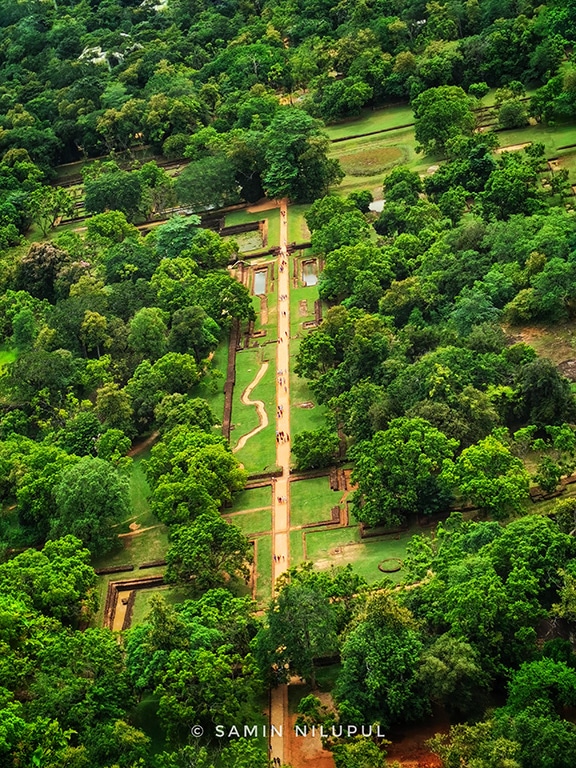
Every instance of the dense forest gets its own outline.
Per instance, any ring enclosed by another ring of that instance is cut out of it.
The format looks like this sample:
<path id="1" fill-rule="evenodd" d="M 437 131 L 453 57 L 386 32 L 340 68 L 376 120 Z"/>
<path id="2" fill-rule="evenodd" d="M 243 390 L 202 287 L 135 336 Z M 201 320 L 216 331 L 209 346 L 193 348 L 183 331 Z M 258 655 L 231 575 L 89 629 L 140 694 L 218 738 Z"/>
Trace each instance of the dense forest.
<path id="1" fill-rule="evenodd" d="M 313 689 L 300 703 L 299 723 L 319 725 L 378 724 L 387 732 L 444 710 L 452 726 L 430 744 L 444 768 L 573 768 L 576 751 L 576 538 L 576 498 L 556 499 L 541 512 L 527 504 L 531 494 L 552 495 L 576 468 L 576 401 L 572 385 L 555 364 L 515 337 L 515 327 L 533 322 L 553 327 L 576 317 L 576 219 L 569 170 L 550 171 L 544 145 L 536 140 L 514 152 L 499 152 L 499 131 L 532 125 L 567 126 L 576 119 L 575 0 L 452 0 L 441 2 L 278 0 L 43 1 L 0 0 L 0 664 L 0 766 L 55 768 L 269 768 L 267 745 L 252 739 L 215 739 L 215 727 L 261 721 L 268 690 L 297 674 Z M 333 465 L 344 442 L 356 487 L 353 500 L 355 518 L 369 528 L 388 529 L 449 511 L 434 533 L 411 538 L 401 586 L 385 578 L 370 585 L 350 567 L 320 571 L 308 563 L 290 568 L 264 611 L 241 590 L 253 553 L 245 534 L 220 516 L 247 480 L 204 395 L 220 385 L 211 360 L 234 324 L 256 320 L 251 293 L 225 269 L 238 251 L 235 243 L 202 226 L 201 212 L 265 197 L 305 204 L 312 253 L 324 263 L 318 287 L 326 309 L 322 323 L 302 339 L 294 366 L 328 414 L 326 427 L 294 435 L 293 460 L 300 470 Z M 95 560 L 118 549 L 117 527 L 128 515 L 132 442 L 159 433 L 145 466 L 152 512 L 169 530 L 165 581 L 189 590 L 179 604 L 156 599 L 145 622 L 120 635 L 98 626 Z M 401 101 L 412 105 L 417 151 L 436 165 L 427 176 L 401 164 L 382 178 L 383 209 L 373 212 L 371 191 L 337 192 L 345 173 L 331 151 L 325 125 Z M 383 768 L 386 740 L 328 738 L 337 768 Z M 313 693 L 322 659 L 341 660 L 330 709 Z M 495 130 L 478 130 L 477 111 L 486 93 L 494 93 Z M 59 166 L 85 160 L 74 196 L 61 182 Z M 175 208 L 185 212 L 143 232 L 138 225 Z M 56 227 L 80 203 L 83 227 Z M 164 170 L 164 160 L 183 164 L 177 177 Z"/>

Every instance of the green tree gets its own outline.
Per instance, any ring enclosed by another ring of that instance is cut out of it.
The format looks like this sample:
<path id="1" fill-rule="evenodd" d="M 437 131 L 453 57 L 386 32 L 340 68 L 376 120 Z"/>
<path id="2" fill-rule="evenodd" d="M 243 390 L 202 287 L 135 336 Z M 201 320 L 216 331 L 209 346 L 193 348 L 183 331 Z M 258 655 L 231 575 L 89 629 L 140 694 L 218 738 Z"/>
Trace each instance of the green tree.
<path id="1" fill-rule="evenodd" d="M 300 109 L 285 107 L 278 111 L 266 131 L 263 139 L 265 172 L 263 176 L 263 183 L 268 197 L 281 198 L 287 197 L 296 202 L 309 202 L 326 193 L 331 185 L 339 183 L 344 175 L 337 160 L 327 157 L 329 141 L 321 129 L 321 124 Z"/>
<path id="2" fill-rule="evenodd" d="M 560 424 L 573 418 L 575 411 L 575 403 L 568 380 L 562 376 L 554 364 L 546 358 L 538 358 L 523 366 L 518 377 L 518 389 L 520 397 L 519 409 L 522 417 L 530 424 L 535 424 L 540 427 L 548 425 Z"/>
<path id="3" fill-rule="evenodd" d="M 146 466 L 147 476 L 152 487 L 151 505 L 155 514 L 166 523 L 186 523 L 202 512 L 213 512 L 232 500 L 233 493 L 242 489 L 246 481 L 246 475 L 222 438 L 187 425 L 178 425 L 165 435 L 164 440 L 152 448 L 151 457 Z"/>
<path id="4" fill-rule="evenodd" d="M 499 108 L 497 114 L 499 128 L 506 129 L 520 128 L 527 125 L 528 121 L 527 109 L 524 103 L 518 99 L 510 99 L 503 102 Z"/>
<path id="5" fill-rule="evenodd" d="M 386 431 L 376 433 L 371 440 L 360 443 L 354 448 L 355 467 L 353 473 L 353 481 L 357 483 L 358 489 L 354 496 L 354 512 L 356 517 L 369 525 L 396 525 L 405 521 L 410 514 L 429 514 L 445 507 L 451 498 L 449 487 L 441 473 L 444 461 L 453 456 L 457 446 L 457 441 L 450 439 L 424 419 L 412 419 L 403 418 L 393 420 Z"/>
<path id="6" fill-rule="evenodd" d="M 250 721 L 257 715 L 253 708 L 254 696 L 259 690 L 254 662 L 249 651 L 250 642 L 256 631 L 252 600 L 235 597 L 226 589 L 210 590 L 196 601 L 188 600 L 176 607 L 169 606 L 162 598 L 152 598 L 150 612 L 144 625 L 134 628 L 127 639 L 127 663 L 136 691 L 141 694 L 153 692 L 159 701 L 158 718 L 167 731 L 171 743 L 178 744 L 189 738 L 191 722 L 213 732 L 215 724 L 227 727 L 237 725 L 241 716 Z M 167 762 L 168 766 L 186 766 L 188 762 Z"/>
<path id="7" fill-rule="evenodd" d="M 417 674 L 419 657 L 422 651 L 422 643 L 414 621 L 409 611 L 397 604 L 391 595 L 380 591 L 370 597 L 363 612 L 347 635 L 342 650 L 342 666 L 334 692 L 342 722 L 379 722 L 385 729 L 394 724 L 416 720 L 427 712 L 427 703 L 419 686 Z"/>
<path id="8" fill-rule="evenodd" d="M 460 135 L 471 135 L 475 124 L 475 120 L 471 100 L 459 86 L 441 86 L 436 88 L 430 88 L 419 95 L 412 103 L 415 117 L 415 131 L 416 139 L 421 148 L 428 152 L 436 151 L 443 153 L 449 140 Z"/>
<path id="9" fill-rule="evenodd" d="M 337 433 L 326 428 L 321 428 L 316 430 L 297 433 L 294 437 L 292 443 L 292 453 L 296 460 L 296 465 L 298 470 L 316 469 L 331 466 L 334 462 L 338 453 L 340 442 Z"/>
<path id="10" fill-rule="evenodd" d="M 128 345 L 142 358 L 146 358 L 154 361 L 161 357 L 166 352 L 168 331 L 162 310 L 155 307 L 146 307 L 139 310 L 132 319 L 129 326 Z"/>
<path id="11" fill-rule="evenodd" d="M 71 468 L 64 471 L 55 492 L 55 496 L 58 510 L 51 527 L 51 535 L 54 539 L 68 531 L 78 537 L 93 554 L 99 555 L 111 550 L 117 541 L 117 536 L 114 526 L 127 517 L 129 509 L 128 484 L 126 480 L 120 477 L 113 466 L 100 458 L 84 457 Z"/>
<path id="12" fill-rule="evenodd" d="M 106 428 L 117 428 L 122 430 L 129 434 L 132 432 L 132 419 L 133 411 L 129 394 L 115 383 L 107 383 L 97 390 L 96 397 L 96 413 Z"/>
<path id="13" fill-rule="evenodd" d="M 70 193 L 61 187 L 41 187 L 30 194 L 30 202 L 34 221 L 38 224 L 44 237 L 47 237 L 49 232 L 55 225 L 57 220 L 63 216 L 71 216 L 74 208 L 74 201 Z"/>
<path id="14" fill-rule="evenodd" d="M 432 739 L 428 743 L 433 753 L 438 755 L 446 768 L 524 768 L 520 760 L 520 745 L 511 738 L 512 734 L 504 735 L 499 734 L 492 721 L 488 721 L 471 725 L 461 724 L 451 726 L 449 734 L 438 734 Z"/>
<path id="15" fill-rule="evenodd" d="M 443 705 L 450 714 L 459 717 L 467 717 L 480 713 L 485 702 L 489 681 L 481 666 L 477 651 L 470 644 L 446 634 L 442 634 L 422 654 L 418 676 L 420 684 L 433 703 Z"/>
<path id="16" fill-rule="evenodd" d="M 41 551 L 29 549 L 0 565 L 0 584 L 3 595 L 12 595 L 46 616 L 51 616 L 68 625 L 77 626 L 80 621 L 90 616 L 96 608 L 95 588 L 96 576 L 90 564 L 90 552 L 82 546 L 82 542 L 72 535 L 67 535 L 59 540 L 47 542 Z"/>
<path id="17" fill-rule="evenodd" d="M 224 154 L 215 156 L 208 156 L 190 163 L 178 177 L 176 183 L 176 190 L 179 200 L 186 205 L 190 206 L 194 211 L 201 211 L 212 208 L 219 208 L 239 202 L 240 197 L 236 180 L 236 170 L 230 160 Z"/>
<path id="18" fill-rule="evenodd" d="M 116 243 L 121 243 L 127 239 L 137 239 L 139 235 L 138 231 L 134 225 L 128 222 L 124 213 L 119 210 L 112 210 L 98 214 L 88 219 L 86 227 L 87 229 L 87 240 L 97 246 L 109 247 Z"/>
<path id="19" fill-rule="evenodd" d="M 200 221 L 200 217 L 196 216 L 174 216 L 155 230 L 155 241 L 156 249 L 161 259 L 166 258 L 173 259 L 180 256 L 190 248 L 199 231 Z"/>
<path id="20" fill-rule="evenodd" d="M 452 467 L 446 466 L 444 474 L 451 483 L 457 487 L 462 496 L 498 519 L 505 517 L 511 512 L 521 510 L 523 501 L 527 498 L 529 485 L 529 476 L 521 460 L 513 455 L 508 447 L 496 436 L 490 435 L 475 445 L 466 448 L 458 458 Z"/>
<path id="21" fill-rule="evenodd" d="M 170 583 L 178 582 L 193 585 L 199 592 L 225 584 L 227 579 L 239 577 L 247 580 L 249 573 L 248 566 L 252 558 L 252 547 L 240 529 L 236 525 L 228 523 L 217 514 L 203 513 L 196 517 L 192 524 L 172 528 L 170 536 L 170 547 L 166 555 L 166 559 L 168 566 L 165 579 Z"/>
<path id="22" fill-rule="evenodd" d="M 59 273 L 68 260 L 67 254 L 50 242 L 33 243 L 25 256 L 22 257 L 17 265 L 15 282 L 17 289 L 27 290 L 31 295 L 41 299 L 46 299 L 52 303 L 55 299 L 55 283 Z"/>
<path id="23" fill-rule="evenodd" d="M 108 322 L 106 317 L 97 312 L 93 312 L 86 310 L 80 329 L 80 336 L 87 352 L 95 350 L 99 359 L 101 355 L 100 349 L 110 338 L 107 332 L 108 328 Z"/>
<path id="24" fill-rule="evenodd" d="M 125 214 L 128 220 L 133 220 L 141 210 L 143 191 L 142 179 L 138 173 L 117 170 L 109 173 L 103 173 L 99 177 L 85 180 L 85 198 L 84 203 L 87 213 L 99 214 L 111 210 L 119 211 Z"/>
<path id="25" fill-rule="evenodd" d="M 207 401 L 200 398 L 194 398 L 178 393 L 174 393 L 164 397 L 155 409 L 155 418 L 158 426 L 164 432 L 169 432 L 178 425 L 184 425 L 190 428 L 196 426 L 209 433 L 217 421 Z"/>
<path id="26" fill-rule="evenodd" d="M 408 204 L 416 204 L 419 195 L 423 190 L 423 186 L 422 181 L 419 175 L 408 168 L 400 166 L 394 169 L 384 177 L 383 192 L 386 201 L 405 202 Z"/>
<path id="27" fill-rule="evenodd" d="M 357 737 L 348 743 L 336 745 L 333 749 L 334 760 L 336 768 L 386 768 L 386 752 L 378 745 L 369 739 L 361 737 Z"/>
<path id="28" fill-rule="evenodd" d="M 326 254 L 346 246 L 354 246 L 360 242 L 368 240 L 370 229 L 365 217 L 359 210 L 356 209 L 331 218 L 329 222 L 313 232 L 312 237 L 312 250 L 316 253 Z"/>
<path id="29" fill-rule="evenodd" d="M 205 358 L 217 347 L 220 330 L 215 320 L 208 316 L 202 308 L 197 306 L 187 306 L 173 313 L 168 342 L 170 349 L 176 352 L 184 353 L 191 352 L 198 363 Z"/>
<path id="30" fill-rule="evenodd" d="M 541 710 L 546 710 L 550 713 L 561 713 L 568 707 L 574 706 L 576 702 L 576 672 L 563 662 L 546 659 L 542 659 L 538 661 L 526 662 L 517 670 L 513 674 L 510 680 L 506 705 L 506 711 L 511 714 L 516 714 L 528 708 L 537 700 Z"/>
<path id="31" fill-rule="evenodd" d="M 20 349 L 25 349 L 31 347 L 38 334 L 38 325 L 36 319 L 32 310 L 26 307 L 21 309 L 18 313 L 14 315 L 12 322 L 13 333 L 12 338 L 15 345 Z"/>
<path id="32" fill-rule="evenodd" d="M 327 595 L 316 585 L 309 583 L 298 583 L 292 584 L 285 580 L 280 585 L 280 592 L 272 601 L 266 615 L 266 621 L 257 638 L 255 651 L 262 673 L 270 678 L 273 683 L 282 682 L 289 671 L 305 678 L 314 689 L 316 685 L 316 672 L 315 659 L 332 654 L 338 649 L 336 630 L 336 613 Z"/>

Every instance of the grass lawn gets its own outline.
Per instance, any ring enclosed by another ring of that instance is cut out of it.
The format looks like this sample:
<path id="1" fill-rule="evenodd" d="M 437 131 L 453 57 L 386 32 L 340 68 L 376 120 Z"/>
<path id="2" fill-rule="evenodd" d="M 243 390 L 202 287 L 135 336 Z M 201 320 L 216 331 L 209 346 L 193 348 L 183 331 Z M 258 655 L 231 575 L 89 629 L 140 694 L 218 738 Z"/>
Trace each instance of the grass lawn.
<path id="1" fill-rule="evenodd" d="M 217 421 L 218 426 L 214 429 L 220 432 L 223 417 L 225 397 L 224 390 L 228 360 L 228 339 L 226 338 L 219 345 L 215 351 L 211 363 L 212 363 L 210 371 L 206 377 L 195 387 L 193 395 L 204 399 L 208 402 L 213 413 Z"/>
<path id="2" fill-rule="evenodd" d="M 257 539 L 256 546 L 257 547 L 256 558 L 257 581 L 256 588 L 256 598 L 259 603 L 268 602 L 272 595 L 272 536 L 264 536 Z"/>
<path id="3" fill-rule="evenodd" d="M 270 485 L 264 487 L 245 490 L 239 493 L 234 497 L 234 501 L 231 507 L 224 509 L 225 513 L 237 512 L 247 510 L 252 510 L 271 506 L 272 500 L 272 493 Z"/>
<path id="4" fill-rule="evenodd" d="M 302 431 L 318 429 L 325 426 L 325 422 L 326 406 L 317 404 L 316 400 L 306 380 L 297 376 L 295 373 L 291 372 L 290 379 L 291 408 L 290 413 L 290 429 L 292 436 Z M 315 407 L 300 407 L 305 403 L 313 403 Z"/>
<path id="5" fill-rule="evenodd" d="M 240 437 L 258 426 L 258 416 L 254 406 L 246 406 L 241 401 L 242 394 L 258 374 L 262 364 L 270 356 L 260 348 L 251 348 L 237 352 L 236 358 L 236 380 L 234 390 L 232 413 L 233 432 L 231 441 L 234 446 Z M 270 370 L 274 366 L 270 358 L 267 374 L 249 396 L 251 400 L 262 399 L 262 388 Z M 270 388 L 270 382 L 267 383 Z"/>
<path id="6" fill-rule="evenodd" d="M 299 204 L 301 205 L 290 205 L 288 212 L 288 238 L 289 242 L 294 242 L 298 243 L 310 241 L 310 233 L 306 224 L 304 217 L 305 212 L 309 209 L 309 205 Z"/>
<path id="7" fill-rule="evenodd" d="M 163 559 L 168 547 L 168 529 L 152 515 L 148 501 L 150 490 L 144 471 L 142 463 L 147 454 L 143 454 L 134 459 L 130 474 L 130 486 L 131 516 L 117 525 L 118 533 L 128 532 L 130 523 L 137 522 L 142 529 L 149 529 L 135 535 L 122 538 L 120 548 L 100 558 L 96 558 L 93 562 L 94 568 L 102 568 L 130 564 L 137 566 L 145 562 Z M 102 613 L 109 581 L 122 579 L 131 576 L 129 572 L 98 577 L 97 585 L 100 609 L 97 619 L 99 626 L 102 622 Z M 135 577 L 151 574 L 151 570 L 139 571 L 137 567 L 131 574 Z M 155 573 L 161 573 L 163 568 L 151 569 Z"/>
<path id="8" fill-rule="evenodd" d="M 9 347 L 6 345 L 0 345 L 0 370 L 1 370 L 11 363 L 15 361 L 18 356 L 18 350 L 14 347 Z"/>
<path id="9" fill-rule="evenodd" d="M 325 130 L 330 139 L 338 139 L 353 135 L 393 128 L 415 122 L 411 105 L 403 104 L 402 105 L 392 106 L 376 110 L 363 110 L 360 116 L 348 119 L 337 124 L 329 126 Z"/>
<path id="10" fill-rule="evenodd" d="M 227 519 L 232 523 L 241 529 L 246 536 L 250 536 L 259 533 L 270 532 L 272 528 L 272 510 L 269 508 L 256 511 L 251 511 L 244 513 L 238 513 Z"/>
<path id="11" fill-rule="evenodd" d="M 275 433 L 276 389 L 275 345 L 262 348 L 258 347 L 240 351 L 236 358 L 236 381 L 233 400 L 232 421 L 234 428 L 231 443 L 236 445 L 240 437 L 258 426 L 258 417 L 255 407 L 242 404 L 241 396 L 246 387 L 251 383 L 259 371 L 261 363 L 265 360 L 269 361 L 267 371 L 250 396 L 251 400 L 260 400 L 264 402 L 269 420 L 268 426 L 246 442 L 245 446 L 235 454 L 248 472 L 257 473 L 275 466 L 276 450 Z"/>
<path id="12" fill-rule="evenodd" d="M 292 530 L 289 535 L 290 537 L 290 566 L 297 565 L 304 561 L 304 555 L 303 532 L 302 530 Z"/>
<path id="13" fill-rule="evenodd" d="M 290 290 L 290 320 L 291 330 L 290 353 L 291 357 L 290 386 L 290 394 L 291 404 L 290 419 L 291 423 L 290 430 L 293 435 L 305 430 L 310 430 L 322 427 L 325 423 L 325 406 L 318 406 L 306 380 L 298 377 L 293 371 L 301 339 L 310 332 L 302 328 L 302 323 L 314 319 L 314 303 L 318 298 L 318 291 L 317 286 L 302 286 Z M 293 260 L 302 261 L 301 257 L 292 256 L 290 265 L 291 275 L 293 270 Z M 314 408 L 305 408 L 299 407 L 305 403 L 314 403 Z M 304 314 L 304 306 L 306 306 L 306 314 Z"/>
<path id="14" fill-rule="evenodd" d="M 536 142 L 543 143 L 546 149 L 546 156 L 550 157 L 558 154 L 558 147 L 575 143 L 576 139 L 575 128 L 574 124 L 563 124 L 554 126 L 550 126 L 543 124 L 538 124 L 534 126 L 526 126 L 525 128 L 508 130 L 498 132 L 500 147 L 504 147 L 529 142 Z"/>
<path id="15" fill-rule="evenodd" d="M 137 590 L 134 605 L 132 620 L 132 626 L 143 625 L 150 610 L 152 598 L 156 596 L 162 596 L 167 603 L 171 605 L 180 603 L 189 598 L 189 591 L 184 587 L 163 586 L 155 588 Z"/>
<path id="16" fill-rule="evenodd" d="M 253 213 L 249 213 L 245 210 L 237 211 L 227 214 L 225 220 L 225 225 L 230 226 L 268 219 L 268 242 L 266 247 L 270 248 L 279 245 L 280 219 L 279 209 L 275 208 L 269 210 Z"/>
<path id="17" fill-rule="evenodd" d="M 338 504 L 342 496 L 342 492 L 330 490 L 329 477 L 320 477 L 290 483 L 290 493 L 291 525 L 296 526 L 330 519 L 331 508 Z"/>
<path id="18" fill-rule="evenodd" d="M 306 541 L 307 559 L 313 561 L 318 569 L 327 568 L 331 566 L 344 566 L 351 563 L 355 571 L 365 578 L 369 583 L 378 581 L 385 577 L 389 577 L 394 581 L 400 581 L 403 577 L 402 569 L 394 574 L 384 574 L 378 570 L 378 563 L 389 557 L 404 559 L 406 552 L 406 545 L 417 530 L 410 530 L 398 535 L 378 538 L 374 540 L 361 540 L 359 526 L 306 532 Z"/>
<path id="19" fill-rule="evenodd" d="M 339 159 L 346 174 L 340 186 L 333 190 L 339 194 L 346 194 L 357 189 L 369 189 L 377 200 L 382 198 L 382 178 L 395 165 L 405 165 L 417 172 L 423 173 L 438 160 L 433 156 L 416 154 L 414 128 L 404 128 L 393 132 L 341 142 L 331 146 L 330 155 Z"/>

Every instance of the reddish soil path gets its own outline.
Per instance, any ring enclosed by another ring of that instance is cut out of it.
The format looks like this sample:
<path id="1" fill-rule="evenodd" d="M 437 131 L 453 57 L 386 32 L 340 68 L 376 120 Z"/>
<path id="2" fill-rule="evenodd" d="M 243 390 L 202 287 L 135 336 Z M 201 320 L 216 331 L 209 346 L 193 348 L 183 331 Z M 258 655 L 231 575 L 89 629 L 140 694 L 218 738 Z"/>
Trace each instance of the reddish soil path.
<path id="1" fill-rule="evenodd" d="M 274 581 L 290 567 L 289 539 L 290 523 L 290 360 L 290 273 L 287 249 L 288 242 L 287 201 L 283 199 L 280 204 L 280 253 L 278 259 L 278 337 L 276 363 L 277 369 L 276 378 L 277 431 L 281 436 L 277 442 L 276 463 L 283 471 L 273 484 L 273 573 Z M 282 736 L 274 735 L 270 738 L 271 758 L 278 757 L 282 764 L 290 764 L 295 768 L 335 768 L 332 754 L 322 749 L 320 738 L 296 739 L 292 730 L 296 717 L 289 712 L 288 685 L 271 689 L 271 724 L 281 731 Z"/>
<path id="2" fill-rule="evenodd" d="M 273 560 L 273 583 L 289 566 L 289 492 L 290 446 L 289 437 L 290 423 L 289 362 L 290 331 L 289 298 L 290 285 L 287 246 L 288 242 L 287 211 L 287 200 L 280 201 L 280 251 L 277 264 L 278 274 L 277 288 L 278 294 L 278 338 L 276 360 L 276 395 L 277 417 L 276 425 L 277 437 L 276 464 L 282 468 L 282 474 L 273 484 L 272 516 L 273 524 L 272 542 Z M 286 685 L 271 689 L 271 722 L 283 735 L 289 727 L 288 690 Z M 289 762 L 288 739 L 276 734 L 270 737 L 271 758 L 279 758 L 282 764 Z"/>

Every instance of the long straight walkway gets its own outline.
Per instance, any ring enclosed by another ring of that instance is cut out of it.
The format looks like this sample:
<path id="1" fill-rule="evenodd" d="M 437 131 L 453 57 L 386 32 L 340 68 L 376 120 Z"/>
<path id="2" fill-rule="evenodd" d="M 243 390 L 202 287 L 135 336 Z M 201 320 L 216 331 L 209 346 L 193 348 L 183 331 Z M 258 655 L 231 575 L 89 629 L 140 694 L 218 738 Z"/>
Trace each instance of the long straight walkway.
<path id="1" fill-rule="evenodd" d="M 278 259 L 278 337 L 276 361 L 276 403 L 277 409 L 276 432 L 277 438 L 276 463 L 282 470 L 282 474 L 273 485 L 273 527 L 272 538 L 273 564 L 273 583 L 289 566 L 290 490 L 290 362 L 289 358 L 290 338 L 290 312 L 289 308 L 290 276 L 287 248 L 288 241 L 287 200 L 283 199 L 280 203 L 280 251 Z M 271 758 L 279 758 L 282 764 L 289 762 L 290 756 L 287 749 L 288 739 L 285 735 L 289 727 L 288 712 L 288 689 L 285 684 L 272 689 L 271 698 L 271 723 L 279 732 L 270 736 Z"/>

